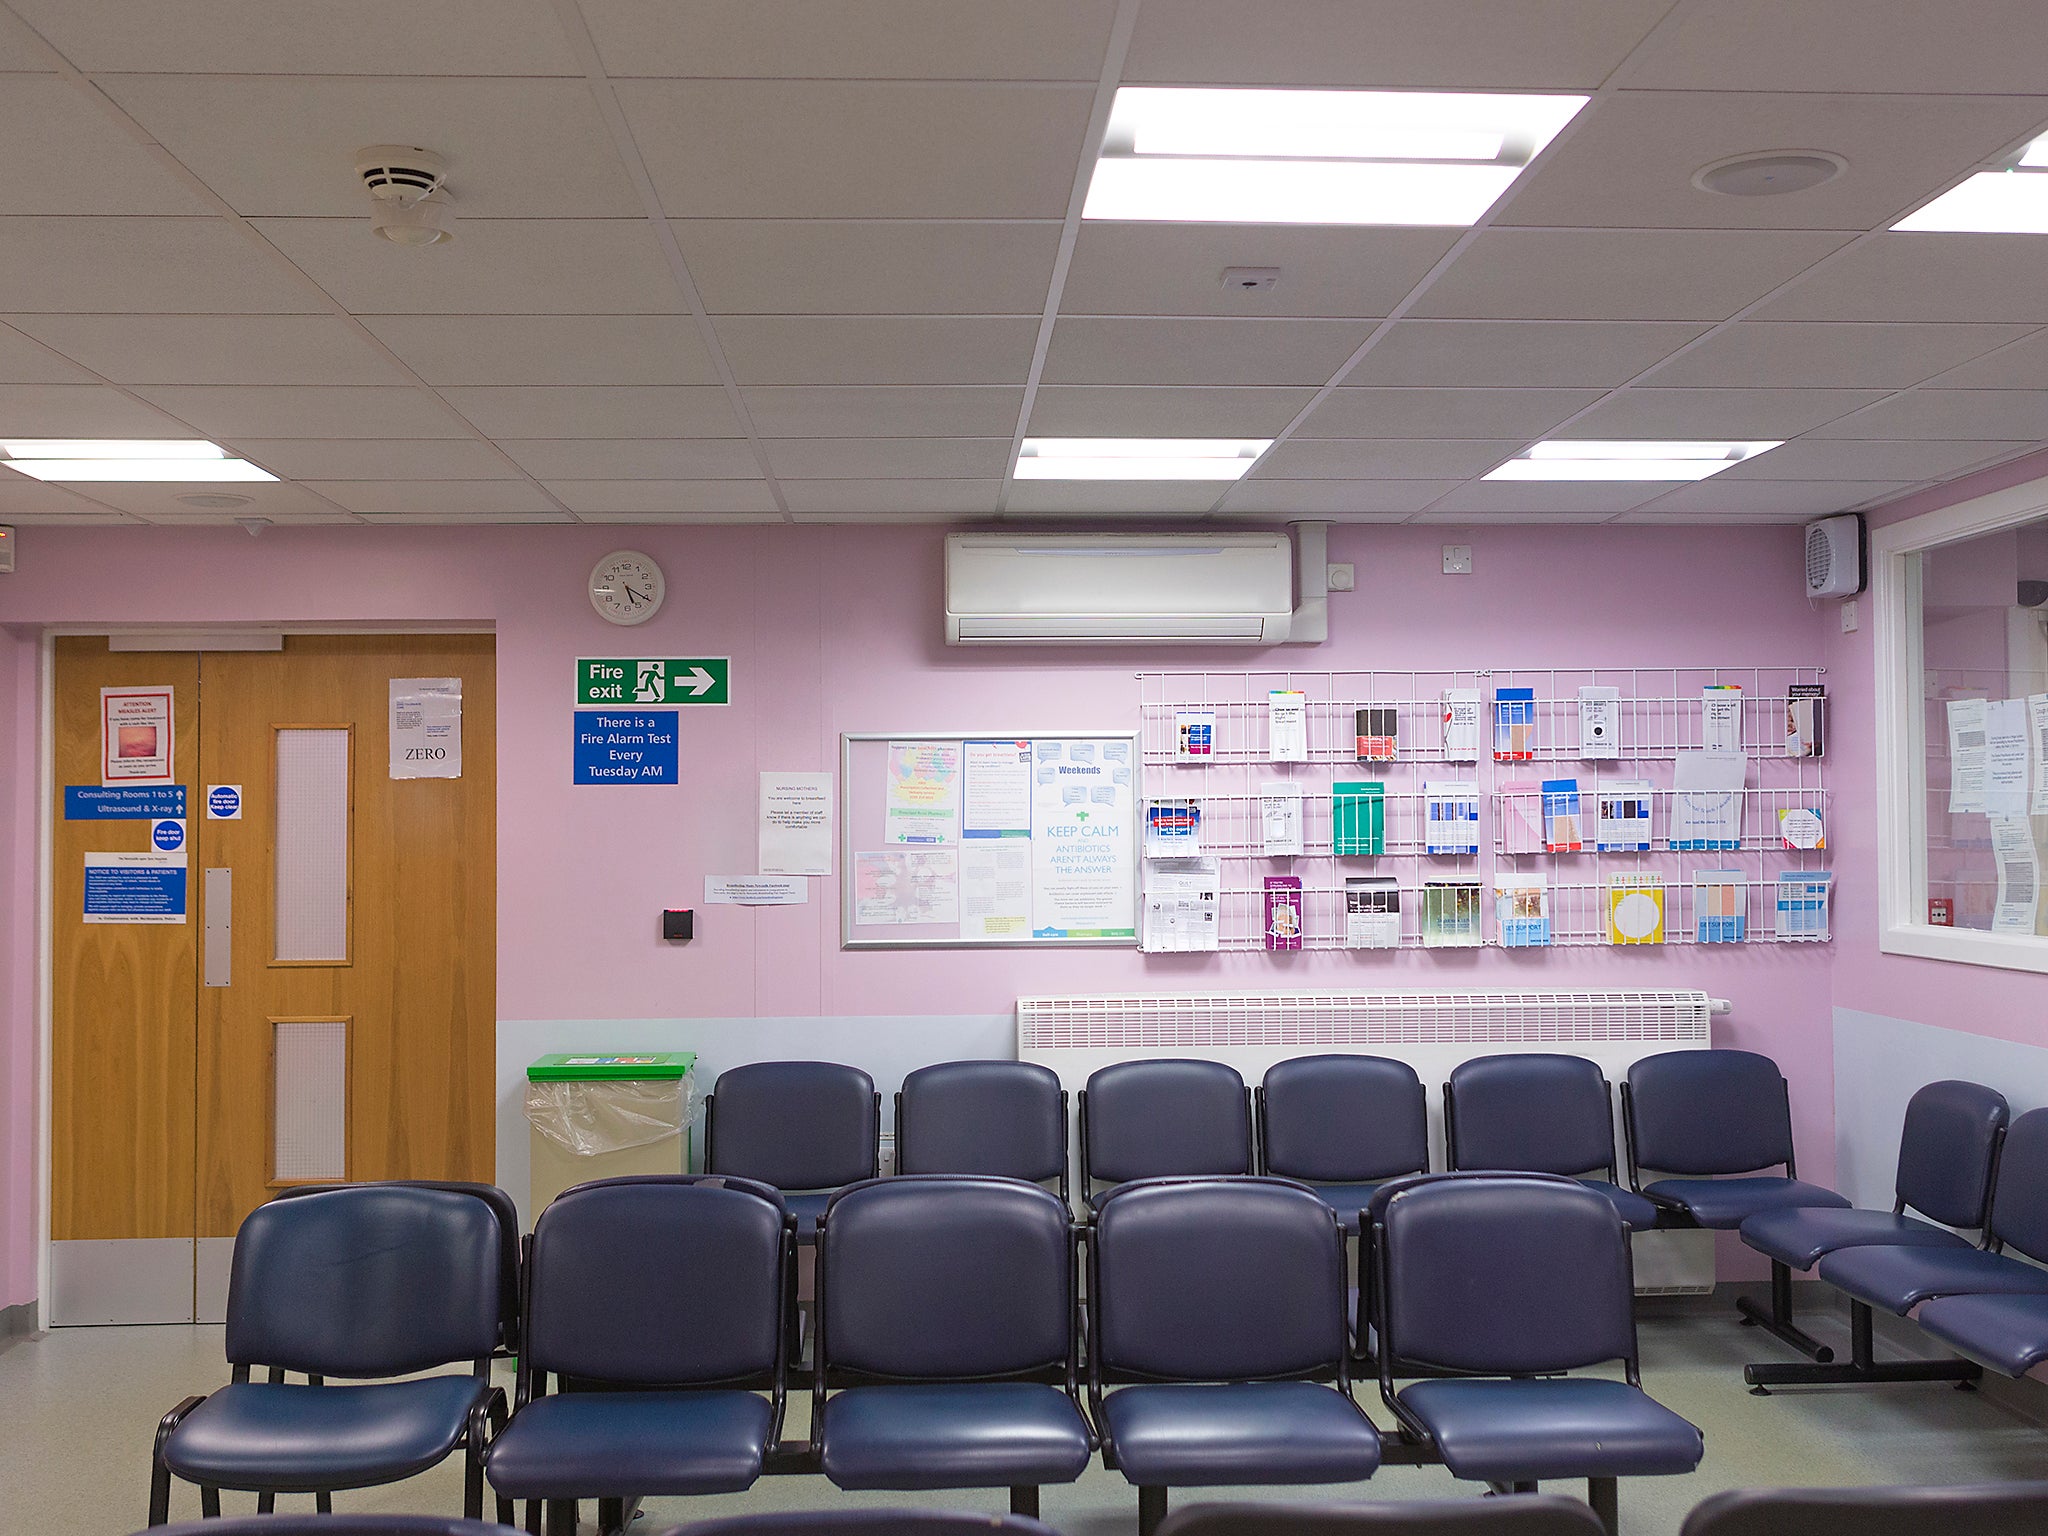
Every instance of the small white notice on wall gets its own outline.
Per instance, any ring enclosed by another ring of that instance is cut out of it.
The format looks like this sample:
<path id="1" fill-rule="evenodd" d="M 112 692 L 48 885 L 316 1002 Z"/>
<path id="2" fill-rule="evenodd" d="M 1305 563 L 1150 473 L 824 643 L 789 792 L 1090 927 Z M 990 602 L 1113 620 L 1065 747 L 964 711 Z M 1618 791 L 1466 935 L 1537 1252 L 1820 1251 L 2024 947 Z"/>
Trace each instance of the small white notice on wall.
<path id="1" fill-rule="evenodd" d="M 393 779 L 453 779 L 462 777 L 461 678 L 394 678 L 389 681 L 390 719 L 389 777 Z"/>
<path id="2" fill-rule="evenodd" d="M 102 786 L 170 784 L 174 776 L 173 689 L 169 686 L 101 689 L 103 740 Z"/>
<path id="3" fill-rule="evenodd" d="M 826 773 L 780 773 L 763 771 L 759 777 L 759 867 L 763 874 L 812 876 L 831 874 L 832 802 L 833 775 Z"/>
<path id="4" fill-rule="evenodd" d="M 809 884 L 803 877 L 759 876 L 705 876 L 705 905 L 779 905 L 804 904 L 809 901 Z"/>

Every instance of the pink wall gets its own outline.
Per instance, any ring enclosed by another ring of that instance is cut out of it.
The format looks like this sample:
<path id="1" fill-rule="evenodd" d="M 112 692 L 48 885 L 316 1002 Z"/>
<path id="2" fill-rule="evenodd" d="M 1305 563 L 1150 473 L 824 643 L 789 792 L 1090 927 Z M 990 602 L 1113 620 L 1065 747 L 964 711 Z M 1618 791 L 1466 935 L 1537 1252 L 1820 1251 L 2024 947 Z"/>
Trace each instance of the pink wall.
<path id="1" fill-rule="evenodd" d="M 1352 984 L 1362 978 L 1442 985 L 1698 985 L 1737 1004 L 1718 1039 L 1775 1054 L 1793 1082 L 1803 1172 L 1825 1180 L 1833 1167 L 1828 951 L 1793 945 L 1638 952 L 1556 949 L 1536 960 L 1491 949 L 1462 954 L 1147 957 L 1128 951 L 841 953 L 832 883 L 802 907 L 702 910 L 702 876 L 753 870 L 756 772 L 834 769 L 840 731 L 1136 728 L 1136 667 L 1355 669 L 1818 664 L 1827 646 L 1823 614 L 1802 598 L 1796 528 L 1415 528 L 1348 526 L 1332 529 L 1329 558 L 1357 564 L 1359 591 L 1332 596 L 1330 642 L 1271 651 L 1167 652 L 951 649 L 940 643 L 941 541 L 937 528 L 273 529 L 254 542 L 237 530 L 25 531 L 18 574 L 0 583 L 0 624 L 487 621 L 496 626 L 499 666 L 500 855 L 499 1012 L 506 1019 L 1002 1014 L 1021 991 Z M 682 789 L 569 786 L 573 658 L 638 653 L 731 655 L 735 705 L 684 714 Z M 656 555 L 669 576 L 668 606 L 640 631 L 613 630 L 590 612 L 583 577 L 598 554 L 628 544 Z M 34 782 L 34 731 L 22 728 L 0 747 L 0 781 Z M 700 906 L 699 939 L 684 948 L 660 943 L 657 913 L 668 905 Z M 0 864 L 18 894 L 33 862 L 32 815 L 16 813 L 17 843 Z M 34 1031 L 26 1001 L 0 992 L 6 1049 L 19 1054 Z M 1448 537 L 1475 546 L 1476 575 L 1442 577 L 1438 546 Z M 32 1172 L 10 1152 L 4 1171 L 11 1233 Z M 1857 817 L 1841 814 L 1836 836 L 1854 837 Z M 27 914 L 16 912 L 8 930 L 22 944 Z"/>

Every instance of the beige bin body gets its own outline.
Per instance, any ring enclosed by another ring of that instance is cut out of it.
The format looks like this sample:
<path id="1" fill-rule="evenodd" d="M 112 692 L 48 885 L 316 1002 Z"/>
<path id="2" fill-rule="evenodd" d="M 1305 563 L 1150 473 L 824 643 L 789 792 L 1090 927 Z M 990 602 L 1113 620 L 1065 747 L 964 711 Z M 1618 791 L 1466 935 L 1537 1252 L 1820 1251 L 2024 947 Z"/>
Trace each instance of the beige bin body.
<path id="1" fill-rule="evenodd" d="M 535 1093 L 573 1094 L 577 1099 L 578 1142 L 606 1150 L 574 1150 L 533 1122 L 529 1124 L 530 1170 L 528 1219 L 534 1219 L 554 1197 L 574 1185 L 598 1179 L 642 1174 L 673 1174 L 687 1172 L 687 1117 L 692 1098 L 690 1077 L 678 1080 L 528 1083 L 529 1108 Z"/>

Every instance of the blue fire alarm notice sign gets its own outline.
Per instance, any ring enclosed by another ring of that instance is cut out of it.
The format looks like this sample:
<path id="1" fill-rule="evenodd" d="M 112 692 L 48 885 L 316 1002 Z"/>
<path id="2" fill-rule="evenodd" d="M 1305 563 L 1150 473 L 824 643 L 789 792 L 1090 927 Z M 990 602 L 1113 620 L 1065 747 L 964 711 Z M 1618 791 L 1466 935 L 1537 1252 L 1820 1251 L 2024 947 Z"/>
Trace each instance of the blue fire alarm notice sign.
<path id="1" fill-rule="evenodd" d="M 676 784 L 679 780 L 678 712 L 673 710 L 575 710 L 572 784 Z"/>

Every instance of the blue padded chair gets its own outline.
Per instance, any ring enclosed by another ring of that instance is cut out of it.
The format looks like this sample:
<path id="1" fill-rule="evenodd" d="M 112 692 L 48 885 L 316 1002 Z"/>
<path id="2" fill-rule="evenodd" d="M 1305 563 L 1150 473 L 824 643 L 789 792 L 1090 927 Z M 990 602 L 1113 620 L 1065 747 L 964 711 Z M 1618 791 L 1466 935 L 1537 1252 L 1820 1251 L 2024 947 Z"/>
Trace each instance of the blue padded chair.
<path id="1" fill-rule="evenodd" d="M 1425 1179 L 1392 1190 L 1372 1208 L 1382 1394 L 1407 1433 L 1433 1449 L 1455 1476 L 1528 1492 L 1544 1479 L 1587 1478 L 1591 1506 L 1611 1533 L 1615 1529 L 1617 1477 L 1690 1473 L 1704 1454 L 1700 1430 L 1643 1393 L 1639 1382 L 1628 1235 L 1611 1201 L 1576 1181 L 1547 1175 L 1474 1173 Z M 1394 1357 L 1462 1375 L 1414 1382 L 1396 1391 L 1390 1363 Z M 1619 1359 L 1624 1381 L 1561 1374 Z"/>
<path id="2" fill-rule="evenodd" d="M 486 1521 L 433 1516 L 355 1512 L 338 1514 L 324 1513 L 305 1515 L 293 1513 L 217 1519 L 158 1527 L 162 1536 L 517 1536 L 511 1527 Z"/>
<path id="3" fill-rule="evenodd" d="M 1693 1509 L 1683 1524 L 1681 1536 L 1930 1536 L 2048 1536 L 2048 1482 L 2001 1482 L 1993 1484 L 1925 1487 L 1899 1486 L 1764 1490 L 1730 1490 L 1710 1496 Z"/>
<path id="4" fill-rule="evenodd" d="M 659 1536 L 1058 1536 L 1050 1528 L 1031 1518 L 926 1509 L 885 1509 L 840 1507 L 826 1510 L 776 1512 L 712 1519 L 679 1526 Z"/>
<path id="5" fill-rule="evenodd" d="M 889 1490 L 1009 1487 L 1015 1514 L 1036 1515 L 1040 1484 L 1073 1482 L 1087 1466 L 1096 1444 L 1078 1399 L 1077 1253 L 1066 1203 L 1042 1188 L 1003 1177 L 912 1175 L 848 1186 L 828 1206 L 818 1243 L 818 1337 L 814 1355 L 812 1445 L 826 1478 L 842 1489 Z"/>
<path id="6" fill-rule="evenodd" d="M 1330 1054 L 1289 1059 L 1269 1068 L 1256 1092 L 1260 1172 L 1310 1184 L 1351 1233 L 1360 1230 L 1362 1210 L 1379 1184 L 1390 1178 L 1426 1171 L 1428 1164 L 1427 1108 L 1423 1084 L 1407 1063 L 1377 1056 Z"/>
<path id="7" fill-rule="evenodd" d="M 1881 1307 L 1900 1316 L 1916 1316 L 1922 1305 L 1938 1297 L 2048 1295 L 2048 1272 L 2037 1265 L 2048 1260 L 2048 1109 L 2034 1109 L 2013 1119 L 2001 1150 L 1983 1246 L 1862 1247 L 1837 1250 L 1818 1261 L 1819 1276 L 1850 1297 L 1852 1327 L 1867 1331 L 1872 1307 Z M 2029 1265 L 2000 1251 L 2007 1246 L 2038 1262 Z M 1924 1362 L 1937 1367 L 1950 1362 Z"/>
<path id="8" fill-rule="evenodd" d="M 502 1499 L 529 1501 L 529 1528 L 541 1501 L 548 1502 L 550 1528 L 573 1530 L 578 1500 L 597 1499 L 602 1530 L 623 1530 L 640 1496 L 742 1492 L 755 1482 L 779 1431 L 784 1405 L 783 1342 L 795 1227 L 775 1189 L 720 1175 L 660 1175 L 595 1182 L 567 1190 L 542 1211 L 529 1247 L 525 1336 L 512 1421 L 495 1437 L 486 1461 L 487 1476 Z"/>
<path id="9" fill-rule="evenodd" d="M 1140 1536 L 1149 1536 L 1164 1517 L 1170 1486 L 1337 1483 L 1367 1479 L 1381 1463 L 1379 1434 L 1349 1395 L 1343 1234 L 1331 1209 L 1302 1186 L 1278 1178 L 1236 1178 L 1130 1181 L 1102 1197 L 1089 1246 L 1092 1328 L 1088 1361 L 1090 1398 L 1106 1464 L 1139 1489 Z"/>
<path id="10" fill-rule="evenodd" d="M 1636 1061 L 1621 1090 L 1631 1187 L 1663 1208 L 1660 1224 L 1736 1230 L 1747 1219 L 1766 1210 L 1820 1207 L 1847 1209 L 1851 1203 L 1838 1193 L 1797 1179 L 1787 1084 L 1771 1058 L 1734 1049 L 1666 1052 Z M 1735 1303 L 1741 1316 L 1815 1361 L 1830 1362 L 1834 1353 L 1795 1326 L 1789 1270 L 1781 1260 L 1772 1260 L 1769 1309 L 1740 1296 Z M 1641 1170 L 1646 1168 L 1672 1175 L 1645 1186 Z M 1782 1165 L 1783 1176 L 1758 1172 Z"/>
<path id="11" fill-rule="evenodd" d="M 498 1340 L 501 1227 L 489 1204 L 464 1193 L 366 1184 L 266 1204 L 250 1214 L 236 1234 L 231 1267 L 225 1341 L 232 1383 L 209 1396 L 187 1398 L 160 1421 L 155 1446 L 148 1523 L 165 1523 L 172 1475 L 200 1485 L 204 1515 L 219 1515 L 219 1489 L 254 1491 L 267 1509 L 279 1492 L 314 1492 L 324 1503 L 330 1491 L 399 1481 L 437 1465 L 459 1448 L 467 1455 L 465 1513 L 481 1516 L 486 1426 L 503 1422 L 504 1396 L 489 1383 L 490 1358 Z M 469 1367 L 466 1375 L 414 1375 L 456 1363 Z M 307 1373 L 306 1384 L 285 1383 L 285 1371 Z M 267 1368 L 269 1381 L 251 1380 L 255 1367 Z"/>
<path id="12" fill-rule="evenodd" d="M 1062 1202 L 1068 1199 L 1067 1096 L 1055 1072 L 1039 1064 L 1009 1060 L 947 1062 L 919 1068 L 908 1074 L 895 1098 L 896 1172 L 900 1174 L 974 1174 L 1015 1178 L 1038 1184 L 1056 1181 Z"/>
<path id="13" fill-rule="evenodd" d="M 1095 1185 L 1164 1177 L 1243 1175 L 1253 1172 L 1250 1096 L 1240 1074 L 1223 1063 L 1189 1059 L 1149 1059 L 1118 1063 L 1095 1071 L 1078 1097 L 1083 1191 L 1090 1207 L 1098 1208 L 1107 1191 L 1098 1193 Z"/>
<path id="14" fill-rule="evenodd" d="M 1924 1302 L 1912 1315 L 1922 1329 L 1975 1362 L 1982 1362 L 2006 1377 L 2042 1379 L 2048 1356 L 2048 1294 L 1993 1293 L 1943 1296 Z"/>
<path id="15" fill-rule="evenodd" d="M 2009 1114 L 2006 1098 L 1994 1089 L 1962 1081 L 1939 1081 L 1919 1089 L 1907 1106 L 1901 1138 L 1892 1210 L 1790 1208 L 1758 1213 L 1742 1223 L 1742 1241 L 1777 1262 L 1806 1272 L 1828 1253 L 1858 1247 L 1969 1248 L 1968 1242 L 1947 1227 L 1983 1229 L 1988 1221 L 1993 1177 Z M 1745 1366 L 1745 1379 L 1763 1396 L 1771 1386 L 1972 1379 L 1978 1372 L 1965 1362 L 1916 1362 L 1879 1366 L 1873 1359 L 1870 1308 L 1851 1306 L 1851 1364 L 1759 1363 Z M 1917 1209 L 1942 1227 L 1905 1214 Z"/>
<path id="16" fill-rule="evenodd" d="M 1657 1206 L 1640 1194 L 1618 1187 L 1609 1083 L 1595 1063 L 1579 1056 L 1539 1053 L 1491 1055 L 1467 1060 L 1454 1069 L 1444 1086 L 1447 1163 L 1451 1169 L 1537 1172 L 1573 1177 L 1611 1200 L 1628 1231 L 1648 1230 L 1657 1223 Z M 1605 1173 L 1604 1179 L 1587 1177 L 1594 1169 Z"/>
<path id="17" fill-rule="evenodd" d="M 751 1063 L 721 1072 L 705 1102 L 706 1171 L 757 1181 L 783 1191 L 786 1205 L 798 1220 L 799 1242 L 813 1241 L 816 1220 L 836 1188 L 879 1175 L 880 1099 L 869 1074 L 855 1067 L 813 1060 Z"/>
<path id="18" fill-rule="evenodd" d="M 1584 1503 L 1560 1496 L 1530 1494 L 1515 1498 L 1471 1501 L 1394 1501 L 1359 1504 L 1203 1504 L 1176 1511 L 1162 1524 L 1160 1536 L 1602 1536 L 1603 1527 Z"/>
<path id="19" fill-rule="evenodd" d="M 499 1340 L 498 1354 L 502 1358 L 516 1356 L 519 1345 L 519 1318 L 521 1302 L 522 1241 L 519 1213 L 511 1194 L 495 1184 L 470 1181 L 392 1180 L 375 1182 L 391 1187 L 437 1189 L 469 1195 L 486 1203 L 498 1219 L 500 1239 Z M 274 1200 L 292 1198 L 332 1189 L 358 1186 L 328 1183 L 285 1186 L 270 1197 Z"/>

